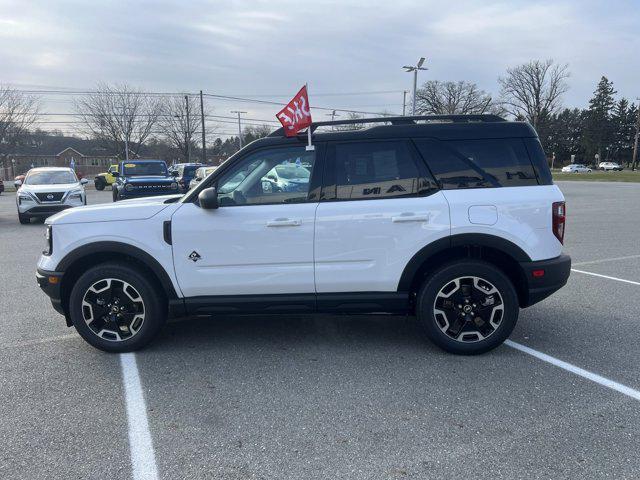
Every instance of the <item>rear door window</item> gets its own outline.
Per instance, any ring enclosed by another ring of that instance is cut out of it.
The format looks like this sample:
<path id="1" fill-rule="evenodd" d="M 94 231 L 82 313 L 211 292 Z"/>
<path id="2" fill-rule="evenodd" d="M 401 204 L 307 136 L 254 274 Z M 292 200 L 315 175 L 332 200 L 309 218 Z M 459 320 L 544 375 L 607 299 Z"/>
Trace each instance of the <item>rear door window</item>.
<path id="1" fill-rule="evenodd" d="M 427 140 L 417 140 L 416 144 L 432 172 L 444 189 L 527 186 L 539 184 L 527 151 L 521 139 L 480 139 L 478 140 L 455 140 L 449 141 Z"/>
<path id="2" fill-rule="evenodd" d="M 354 142 L 333 144 L 329 150 L 329 159 L 325 173 L 323 200 L 347 200 L 393 198 L 412 196 L 429 193 L 437 188 L 435 183 L 426 170 L 420 169 L 408 143 L 404 141 L 371 141 L 367 142 Z"/>

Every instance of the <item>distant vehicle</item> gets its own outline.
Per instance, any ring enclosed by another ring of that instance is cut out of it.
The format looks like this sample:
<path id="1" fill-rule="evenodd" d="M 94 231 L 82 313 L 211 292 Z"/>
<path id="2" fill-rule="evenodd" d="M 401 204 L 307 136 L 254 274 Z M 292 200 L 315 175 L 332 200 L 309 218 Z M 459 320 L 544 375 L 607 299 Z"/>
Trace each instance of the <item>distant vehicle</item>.
<path id="1" fill-rule="evenodd" d="M 599 171 L 600 170 L 607 171 L 622 171 L 623 167 L 620 165 L 614 162 L 600 162 L 598 166 Z"/>
<path id="2" fill-rule="evenodd" d="M 266 176 L 262 179 L 264 191 L 283 192 L 293 192 L 307 190 L 310 176 L 310 170 L 300 164 L 291 163 L 287 164 L 278 165 L 269 171 Z"/>
<path id="3" fill-rule="evenodd" d="M 16 189 L 19 188 L 22 183 L 23 183 L 28 172 L 27 172 L 14 177 L 14 185 Z"/>
<path id="4" fill-rule="evenodd" d="M 30 218 L 44 218 L 68 208 L 86 205 L 86 197 L 84 186 L 89 181 L 85 179 L 79 180 L 72 168 L 63 167 L 44 167 L 30 169 L 23 181 L 15 180 L 19 187 L 16 194 L 16 202 L 19 220 L 21 224 L 30 223 Z"/>
<path id="5" fill-rule="evenodd" d="M 121 162 L 117 172 L 113 172 L 116 180 L 112 187 L 114 202 L 120 200 L 134 198 L 163 195 L 176 194 L 180 193 L 178 185 L 175 180 L 169 173 L 165 162 L 161 160 L 132 160 Z"/>
<path id="6" fill-rule="evenodd" d="M 171 174 L 175 177 L 181 191 L 186 192 L 189 188 L 191 180 L 194 178 L 196 172 L 200 167 L 204 167 L 204 164 L 196 163 L 186 163 L 178 165 L 176 171 Z"/>
<path id="7" fill-rule="evenodd" d="M 95 188 L 100 191 L 104 190 L 106 186 L 110 186 L 114 184 L 116 177 L 112 174 L 118 171 L 118 164 L 110 166 L 107 172 L 101 173 L 95 176 L 94 182 Z"/>
<path id="8" fill-rule="evenodd" d="M 561 171 L 564 173 L 591 173 L 592 169 L 582 164 L 570 164 L 570 165 L 563 167 Z"/>
<path id="9" fill-rule="evenodd" d="M 207 167 L 201 167 L 197 169 L 195 175 L 191 180 L 189 184 L 189 189 L 195 188 L 200 182 L 210 174 L 218 168 L 215 166 L 209 166 Z"/>

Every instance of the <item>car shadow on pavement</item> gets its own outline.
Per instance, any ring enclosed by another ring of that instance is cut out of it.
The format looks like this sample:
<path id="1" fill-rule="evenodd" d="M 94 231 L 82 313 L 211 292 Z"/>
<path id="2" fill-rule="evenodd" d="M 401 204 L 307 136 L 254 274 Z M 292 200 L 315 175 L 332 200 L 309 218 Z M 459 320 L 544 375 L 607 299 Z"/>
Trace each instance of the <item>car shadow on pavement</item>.
<path id="1" fill-rule="evenodd" d="M 268 348 L 283 350 L 325 346 L 348 350 L 355 348 L 399 348 L 445 354 L 432 345 L 424 336 L 414 317 L 377 315 L 282 315 L 195 317 L 174 320 L 169 322 L 158 339 L 147 350 L 215 349 Z"/>

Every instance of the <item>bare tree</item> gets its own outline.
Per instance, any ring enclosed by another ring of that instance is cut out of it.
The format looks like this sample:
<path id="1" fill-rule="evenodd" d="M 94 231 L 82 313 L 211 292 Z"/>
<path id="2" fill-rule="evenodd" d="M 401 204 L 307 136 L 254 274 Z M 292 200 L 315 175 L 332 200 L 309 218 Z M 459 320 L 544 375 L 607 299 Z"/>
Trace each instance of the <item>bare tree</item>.
<path id="1" fill-rule="evenodd" d="M 4 87 L 0 86 L 0 153 L 13 147 L 27 134 L 37 118 L 39 110 L 39 98 L 34 96 L 24 94 L 10 87 Z"/>
<path id="2" fill-rule="evenodd" d="M 185 160 L 189 157 L 189 152 L 191 152 L 191 157 L 195 158 L 194 151 L 199 139 L 201 124 L 200 103 L 196 97 L 185 95 L 168 98 L 162 106 L 162 112 L 159 118 L 159 125 L 164 133 L 163 134 L 164 139 L 176 149 Z M 205 119 L 208 113 L 205 109 Z"/>
<path id="3" fill-rule="evenodd" d="M 544 61 L 536 60 L 508 69 L 505 76 L 498 79 L 501 89 L 501 98 L 502 104 L 507 112 L 517 118 L 524 118 L 536 128 L 553 114 L 558 112 L 561 106 L 562 96 L 568 89 L 566 80 L 570 75 L 567 64 L 561 65 L 555 64 L 552 58 Z"/>
<path id="4" fill-rule="evenodd" d="M 429 115 L 436 114 L 480 114 L 489 113 L 493 107 L 493 103 L 491 95 L 480 89 L 475 83 L 464 81 L 455 82 L 451 81 L 444 82 L 436 80 L 432 80 L 425 83 L 416 93 L 416 112 L 420 114 L 425 114 Z"/>
<path id="5" fill-rule="evenodd" d="M 76 115 L 84 124 L 85 133 L 98 140 L 114 155 L 124 156 L 126 144 L 131 156 L 137 156 L 141 148 L 150 135 L 161 113 L 161 104 L 157 98 L 146 94 L 126 84 L 109 85 L 105 84 L 99 84 L 96 91 L 79 100 L 74 103 Z"/>

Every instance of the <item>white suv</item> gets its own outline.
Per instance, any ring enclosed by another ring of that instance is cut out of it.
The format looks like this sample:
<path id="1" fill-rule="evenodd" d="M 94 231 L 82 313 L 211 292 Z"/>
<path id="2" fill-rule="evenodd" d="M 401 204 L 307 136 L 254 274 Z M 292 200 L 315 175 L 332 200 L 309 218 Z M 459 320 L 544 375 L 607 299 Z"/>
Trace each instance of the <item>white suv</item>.
<path id="1" fill-rule="evenodd" d="M 606 171 L 622 171 L 623 167 L 617 163 L 613 162 L 600 162 L 598 166 L 598 169 Z"/>
<path id="2" fill-rule="evenodd" d="M 86 197 L 84 186 L 87 182 L 86 178 L 79 181 L 73 169 L 62 167 L 44 167 L 30 169 L 23 182 L 17 181 L 16 203 L 20 224 L 29 224 L 31 218 L 43 218 L 54 214 L 68 208 L 86 205 Z"/>
<path id="3" fill-rule="evenodd" d="M 37 280 L 54 305 L 89 343 L 103 350 L 118 352 L 142 348 L 159 332 L 167 316 L 288 313 L 378 313 L 415 315 L 429 338 L 447 351 L 466 354 L 480 353 L 500 345 L 514 329 L 520 308 L 540 301 L 564 285 L 570 273 L 570 258 L 561 254 L 565 222 L 564 197 L 552 180 L 543 150 L 531 125 L 488 116 L 404 117 L 362 120 L 367 124 L 388 123 L 359 130 L 320 132 L 317 128 L 355 120 L 312 124 L 314 150 L 305 148 L 305 136 L 288 138 L 280 130 L 243 148 L 186 195 L 146 198 L 62 212 L 47 220 L 47 247 L 38 264 Z M 278 166 L 285 166 L 289 177 L 299 179 L 294 188 L 275 188 L 264 179 Z"/>

